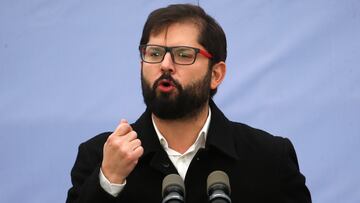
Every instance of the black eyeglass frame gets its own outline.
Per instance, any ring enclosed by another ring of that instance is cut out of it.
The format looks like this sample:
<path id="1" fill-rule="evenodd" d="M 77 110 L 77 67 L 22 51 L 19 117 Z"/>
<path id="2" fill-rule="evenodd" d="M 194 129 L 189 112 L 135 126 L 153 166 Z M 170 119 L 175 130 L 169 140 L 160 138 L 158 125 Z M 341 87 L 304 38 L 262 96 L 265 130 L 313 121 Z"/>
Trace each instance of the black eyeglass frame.
<path id="1" fill-rule="evenodd" d="M 175 46 L 169 47 L 160 45 L 150 44 L 139 45 L 140 56 L 141 60 L 146 63 L 153 64 L 161 63 L 164 59 L 167 52 L 169 52 L 171 56 L 173 63 L 180 65 L 190 65 L 194 64 L 197 58 L 197 54 L 199 53 L 209 59 L 212 59 L 213 56 L 208 52 L 205 50 L 193 47 L 187 46 Z M 172 50 L 176 48 L 189 48 L 194 50 L 195 52 L 195 56 L 192 62 L 193 63 L 177 63 L 174 56 Z M 165 50 L 165 54 L 163 55 L 161 60 L 157 62 L 151 62 L 144 60 L 144 50 L 149 46 L 160 47 L 164 49 Z"/>

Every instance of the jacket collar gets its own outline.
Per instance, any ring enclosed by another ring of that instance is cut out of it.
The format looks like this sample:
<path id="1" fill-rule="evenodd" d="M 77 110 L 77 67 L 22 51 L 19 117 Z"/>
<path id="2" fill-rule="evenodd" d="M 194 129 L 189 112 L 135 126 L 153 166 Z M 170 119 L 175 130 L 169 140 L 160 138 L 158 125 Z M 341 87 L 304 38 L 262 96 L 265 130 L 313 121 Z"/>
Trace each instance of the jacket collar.
<path id="1" fill-rule="evenodd" d="M 209 103 L 212 113 L 210 124 L 206 141 L 206 145 L 205 149 L 211 150 L 213 147 L 220 151 L 224 154 L 230 157 L 235 159 L 239 159 L 236 149 L 235 144 L 236 143 L 233 136 L 230 132 L 229 126 L 230 122 L 220 110 L 212 100 L 210 100 Z M 155 152 L 164 151 L 159 141 L 152 123 L 151 116 L 151 112 L 147 109 L 141 116 L 133 125 L 134 130 L 137 132 L 139 138 L 142 142 L 144 150 L 143 158 L 144 157 Z"/>

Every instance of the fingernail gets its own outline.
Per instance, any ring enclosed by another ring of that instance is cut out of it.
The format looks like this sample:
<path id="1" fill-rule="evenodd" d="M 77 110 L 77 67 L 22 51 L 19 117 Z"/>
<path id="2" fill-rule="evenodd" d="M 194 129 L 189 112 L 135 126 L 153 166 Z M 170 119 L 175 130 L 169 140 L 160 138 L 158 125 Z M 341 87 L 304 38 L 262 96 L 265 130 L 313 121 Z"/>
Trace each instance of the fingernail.
<path id="1" fill-rule="evenodd" d="M 127 123 L 127 120 L 125 119 L 121 119 L 121 123 Z"/>

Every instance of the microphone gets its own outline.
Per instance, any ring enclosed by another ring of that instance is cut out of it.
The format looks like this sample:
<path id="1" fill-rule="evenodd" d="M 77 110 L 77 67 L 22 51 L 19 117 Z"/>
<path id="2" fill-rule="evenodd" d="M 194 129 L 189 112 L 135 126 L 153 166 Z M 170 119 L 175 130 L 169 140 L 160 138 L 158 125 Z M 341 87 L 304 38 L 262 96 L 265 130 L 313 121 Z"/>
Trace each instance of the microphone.
<path id="1" fill-rule="evenodd" d="M 214 171 L 208 176 L 207 181 L 207 190 L 209 198 L 209 203 L 231 203 L 230 194 L 231 193 L 229 179 L 226 173 L 222 171 Z"/>
<path id="2" fill-rule="evenodd" d="M 162 187 L 162 195 L 163 199 L 162 203 L 184 203 L 185 189 L 184 183 L 182 179 L 179 175 L 175 174 L 169 174 L 171 175 L 167 175 L 163 180 Z"/>

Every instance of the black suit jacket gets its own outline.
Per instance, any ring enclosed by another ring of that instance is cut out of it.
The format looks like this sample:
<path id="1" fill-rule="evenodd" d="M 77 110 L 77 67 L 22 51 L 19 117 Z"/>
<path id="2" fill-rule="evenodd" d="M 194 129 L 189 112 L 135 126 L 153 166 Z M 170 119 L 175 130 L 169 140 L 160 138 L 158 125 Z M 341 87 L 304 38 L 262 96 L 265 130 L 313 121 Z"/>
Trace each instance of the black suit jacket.
<path id="1" fill-rule="evenodd" d="M 190 165 L 185 178 L 186 203 L 207 203 L 206 179 L 213 170 L 222 170 L 228 174 L 231 187 L 231 198 L 233 203 L 260 203 L 271 202 L 282 203 L 289 202 L 306 203 L 311 202 L 310 194 L 305 184 L 305 177 L 300 173 L 295 151 L 291 143 L 288 139 L 274 136 L 262 131 L 240 123 L 236 123 L 228 120 L 211 100 L 210 107 L 212 111 L 212 115 L 205 148 L 198 151 Z M 71 173 L 73 187 L 68 190 L 67 203 L 159 203 L 163 200 L 161 196 L 162 180 L 167 174 L 178 173 L 160 144 L 153 126 L 150 113 L 147 109 L 144 114 L 132 125 L 142 143 L 144 153 L 135 168 L 127 178 L 127 184 L 117 198 L 110 195 L 101 188 L 99 181 L 99 171 L 102 160 L 102 154 L 103 146 L 110 132 L 98 135 L 80 145 L 78 155 Z"/>

